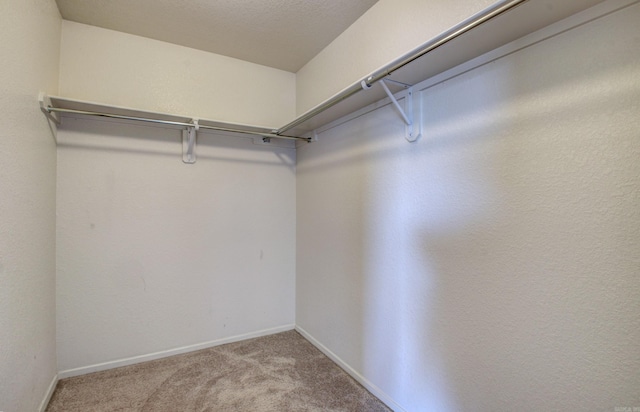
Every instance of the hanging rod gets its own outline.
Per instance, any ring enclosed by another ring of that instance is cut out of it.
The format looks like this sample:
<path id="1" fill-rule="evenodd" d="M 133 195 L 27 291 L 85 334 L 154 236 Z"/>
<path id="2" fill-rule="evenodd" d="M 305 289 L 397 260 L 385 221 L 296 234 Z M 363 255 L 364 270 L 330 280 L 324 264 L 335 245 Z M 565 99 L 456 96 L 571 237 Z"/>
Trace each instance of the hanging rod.
<path id="1" fill-rule="evenodd" d="M 166 120 L 142 117 L 131 116 L 108 113 L 70 109 L 59 108 L 48 105 L 42 108 L 48 113 L 54 112 L 76 114 L 109 118 L 138 121 L 159 124 L 187 127 L 194 127 L 193 123 Z M 295 140 L 311 141 L 310 138 L 299 137 L 273 133 L 269 133 L 246 130 L 217 126 L 204 125 L 200 124 L 198 129 L 207 129 L 235 133 L 255 135 L 267 138 L 275 138 Z"/>
<path id="2" fill-rule="evenodd" d="M 368 89 L 372 85 L 401 68 L 439 47 L 459 37 L 485 22 L 529 0 L 504 0 L 496 3 L 471 17 L 400 57 L 392 62 L 344 90 L 325 102 L 302 115 L 274 132 L 276 135 L 280 135 L 311 119 L 333 106 L 348 98 L 364 89 Z"/>
<path id="3" fill-rule="evenodd" d="M 477 44 L 481 53 L 498 47 L 582 10 L 601 0 L 574 0 L 570 2 L 561 2 L 550 12 L 546 1 L 512 0 L 501 0 L 445 31 L 372 73 L 358 82 L 344 89 L 322 103 L 306 112 L 278 129 L 262 128 L 263 132 L 249 126 L 232 124 L 228 128 L 224 122 L 209 121 L 222 126 L 199 125 L 201 129 L 206 129 L 261 136 L 265 142 L 270 138 L 279 138 L 311 142 L 315 139 L 308 135 L 318 136 L 314 131 L 318 126 L 305 129 L 305 127 L 296 128 L 326 111 L 329 116 L 322 116 L 322 122 L 328 117 L 333 120 L 341 116 L 331 117 L 337 113 L 327 110 L 383 79 L 390 80 L 388 76 L 431 52 L 466 34 L 493 19 L 500 23 L 487 25 L 493 39 L 488 46 L 485 42 L 475 42 L 471 39 L 466 39 L 472 44 Z M 193 127 L 193 123 L 187 122 L 165 120 L 59 108 L 41 103 L 42 110 L 50 117 L 52 112 L 64 112 L 177 125 L 188 128 Z M 416 75 L 434 76 L 435 72 L 429 70 L 431 61 L 427 61 L 428 66 L 421 63 L 417 64 L 419 70 L 424 72 L 411 74 L 412 80 L 403 83 L 416 83 Z M 500 21 L 503 15 L 517 8 L 515 21 L 507 21 L 506 27 L 502 27 Z M 454 58 L 452 63 L 459 64 L 458 57 L 469 59 L 466 52 L 461 56 Z M 369 95 L 369 99 L 373 98 L 380 99 L 376 93 Z M 363 101 L 371 103 L 365 95 Z M 352 107 L 347 104 L 346 107 L 353 112 Z M 351 101 L 358 103 L 357 98 Z M 407 84 L 399 84 L 406 88 Z M 401 76 L 406 74 L 403 69 Z M 336 114 L 344 115 L 343 111 Z M 526 6 L 518 7 L 526 3 Z M 96 110 L 102 110 L 99 106 Z"/>

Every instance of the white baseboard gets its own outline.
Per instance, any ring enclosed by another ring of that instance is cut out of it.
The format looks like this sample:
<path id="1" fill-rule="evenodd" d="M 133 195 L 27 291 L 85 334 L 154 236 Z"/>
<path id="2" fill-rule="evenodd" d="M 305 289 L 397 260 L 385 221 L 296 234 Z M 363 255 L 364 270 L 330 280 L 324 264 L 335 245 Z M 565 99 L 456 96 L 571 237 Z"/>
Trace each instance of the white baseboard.
<path id="1" fill-rule="evenodd" d="M 202 343 L 172 349 L 133 357 L 81 367 L 58 372 L 58 379 L 62 379 L 86 374 L 149 361 L 176 355 L 213 347 L 225 344 L 269 335 L 291 330 L 295 328 L 294 324 L 282 326 L 230 337 Z"/>
<path id="2" fill-rule="evenodd" d="M 387 394 L 368 380 L 325 346 L 315 339 L 314 337 L 301 327 L 296 325 L 295 330 L 333 361 L 358 382 L 395 412 L 407 412 L 399 405 Z"/>
<path id="3" fill-rule="evenodd" d="M 47 407 L 50 400 L 55 390 L 57 383 L 59 379 L 58 375 L 54 375 L 54 376 L 40 405 L 38 408 L 38 412 L 44 412 Z"/>

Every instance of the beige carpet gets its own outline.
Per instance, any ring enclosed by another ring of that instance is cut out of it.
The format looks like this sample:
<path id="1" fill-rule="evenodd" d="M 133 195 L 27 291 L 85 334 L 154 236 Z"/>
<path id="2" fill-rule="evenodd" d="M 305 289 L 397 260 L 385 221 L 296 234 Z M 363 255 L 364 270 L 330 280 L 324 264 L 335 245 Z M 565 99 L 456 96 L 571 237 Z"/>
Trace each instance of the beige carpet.
<path id="1" fill-rule="evenodd" d="M 48 412 L 66 411 L 70 412 L 159 411 L 193 411 L 206 412 L 229 411 L 391 411 L 294 330 L 274 335 L 262 337 L 144 363 L 62 380 L 58 384 L 47 409 Z"/>

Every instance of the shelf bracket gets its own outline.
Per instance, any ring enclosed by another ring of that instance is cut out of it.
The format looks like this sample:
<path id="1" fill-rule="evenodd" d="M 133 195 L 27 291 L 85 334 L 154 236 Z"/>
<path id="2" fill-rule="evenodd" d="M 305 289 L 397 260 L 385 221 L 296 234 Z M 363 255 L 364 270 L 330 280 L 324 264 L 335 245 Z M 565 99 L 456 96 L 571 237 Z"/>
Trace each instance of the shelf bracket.
<path id="1" fill-rule="evenodd" d="M 405 98 L 405 108 L 403 109 L 396 98 L 391 92 L 386 84 L 386 80 L 382 79 L 380 83 L 389 98 L 405 122 L 405 139 L 409 142 L 416 142 L 422 134 L 414 131 L 413 113 L 413 91 L 412 87 L 407 87 L 407 94 Z"/>
<path id="2" fill-rule="evenodd" d="M 182 131 L 183 158 L 183 162 L 189 164 L 194 164 L 196 161 L 195 149 L 196 143 L 196 135 L 199 128 L 198 119 L 192 119 L 193 126 L 190 126 L 186 129 Z"/>
<path id="3" fill-rule="evenodd" d="M 60 118 L 58 114 L 50 110 L 51 105 L 52 106 L 50 98 L 44 92 L 40 92 L 38 99 L 39 100 L 40 108 L 47 118 L 52 121 L 56 124 L 60 124 Z"/>
<path id="4" fill-rule="evenodd" d="M 391 92 L 386 84 L 385 80 L 383 79 L 380 83 L 382 86 L 384 90 L 392 102 L 407 125 L 412 125 L 412 122 L 398 102 L 394 95 Z"/>

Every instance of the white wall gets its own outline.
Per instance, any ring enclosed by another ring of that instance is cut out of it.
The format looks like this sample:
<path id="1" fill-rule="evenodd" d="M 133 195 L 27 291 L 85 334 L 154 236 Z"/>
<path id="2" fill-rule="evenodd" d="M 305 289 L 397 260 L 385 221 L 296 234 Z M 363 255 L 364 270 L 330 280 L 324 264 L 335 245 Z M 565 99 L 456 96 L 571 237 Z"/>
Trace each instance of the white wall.
<path id="1" fill-rule="evenodd" d="M 474 14 L 493 4 L 495 0 L 459 0 L 454 2 L 437 0 L 380 0 L 335 40 L 301 69 L 297 72 L 296 109 L 298 116 L 388 63 Z"/>
<path id="2" fill-rule="evenodd" d="M 35 411 L 43 400 L 56 374 L 55 341 L 55 182 L 56 160 L 54 137 L 45 118 L 39 109 L 37 99 L 39 90 L 57 93 L 58 62 L 61 20 L 54 0 L 30 1 L 12 0 L 3 2 L 0 17 L 0 111 L 2 115 L 0 126 L 0 410 L 7 412 Z"/>
<path id="3" fill-rule="evenodd" d="M 193 345 L 208 345 L 217 340 L 293 327 L 295 308 L 295 150 L 255 146 L 251 139 L 198 134 L 197 163 L 190 165 L 182 163 L 180 131 L 170 129 L 92 120 L 66 119 L 59 129 L 58 165 L 57 278 L 58 350 L 59 366 L 63 376 L 90 371 L 95 364 L 109 363 L 100 368 L 117 366 L 122 359 L 161 352 L 166 355 Z"/>
<path id="4" fill-rule="evenodd" d="M 295 74 L 219 55 L 123 33 L 63 20 L 61 56 L 60 94 L 65 97 L 102 103 L 223 121 L 277 128 L 295 117 Z"/>
<path id="5" fill-rule="evenodd" d="M 293 148 L 274 149 L 254 145 L 251 139 L 214 136 L 199 132 L 196 165 L 184 165 L 181 160 L 180 131 L 102 121 L 65 119 L 59 133 L 58 206 L 58 345 L 59 367 L 64 375 L 86 372 L 102 362 L 109 367 L 126 358 L 170 353 L 275 328 L 291 328 L 294 322 L 295 230 L 295 152 Z M 292 118 L 295 110 L 295 74 L 175 45 L 85 25 L 63 21 L 60 90 L 62 96 L 117 105 L 243 123 L 276 127 Z"/>
<path id="6" fill-rule="evenodd" d="M 321 133 L 318 142 L 298 149 L 297 178 L 297 325 L 358 373 L 386 398 L 407 411 L 444 410 L 608 410 L 640 406 L 640 315 L 640 162 L 640 4 L 625 9 L 423 90 L 424 137 L 413 145 L 404 141 L 402 121 L 390 105 Z"/>

